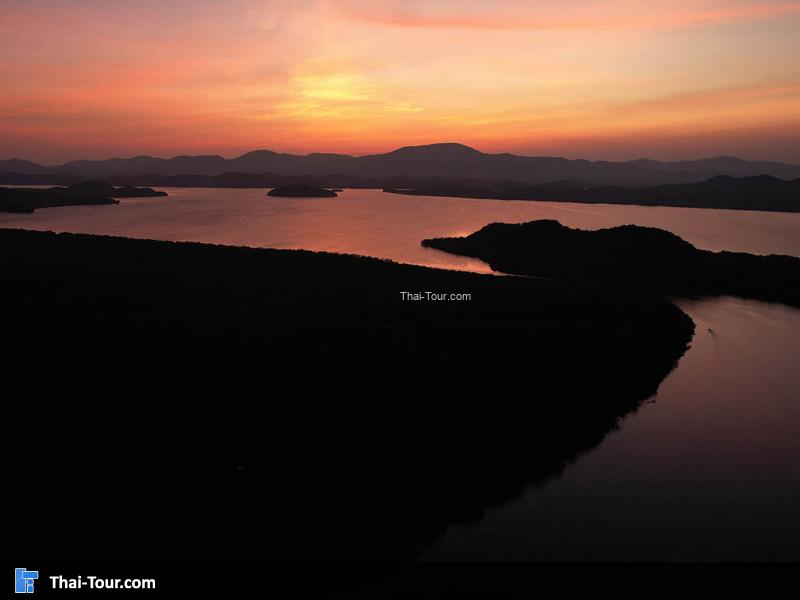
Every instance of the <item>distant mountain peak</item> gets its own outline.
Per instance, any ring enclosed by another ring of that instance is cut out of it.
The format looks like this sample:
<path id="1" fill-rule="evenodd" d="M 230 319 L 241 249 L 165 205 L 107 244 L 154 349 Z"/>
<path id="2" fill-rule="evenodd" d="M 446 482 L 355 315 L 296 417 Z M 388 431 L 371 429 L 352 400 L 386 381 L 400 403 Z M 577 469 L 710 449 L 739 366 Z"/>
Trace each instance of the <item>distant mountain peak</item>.
<path id="1" fill-rule="evenodd" d="M 279 154 L 276 152 L 271 150 L 265 149 L 257 149 L 245 153 L 236 158 L 239 158 L 255 156 L 274 155 Z"/>
<path id="2" fill-rule="evenodd" d="M 392 155 L 401 154 L 409 154 L 413 153 L 418 154 L 426 153 L 445 154 L 460 154 L 483 155 L 483 153 L 469 146 L 460 143 L 450 142 L 439 143 L 413 146 L 405 146 L 388 153 Z"/>

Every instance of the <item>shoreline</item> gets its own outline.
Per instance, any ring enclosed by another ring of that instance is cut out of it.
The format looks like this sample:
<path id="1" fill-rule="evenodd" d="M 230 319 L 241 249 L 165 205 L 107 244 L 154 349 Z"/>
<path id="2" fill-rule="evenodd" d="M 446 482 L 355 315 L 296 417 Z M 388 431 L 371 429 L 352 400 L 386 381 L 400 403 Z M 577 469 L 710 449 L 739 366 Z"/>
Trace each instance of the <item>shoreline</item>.
<path id="1" fill-rule="evenodd" d="M 774 254 L 765 256 L 729 251 L 715 252 L 700 250 L 677 235 L 659 228 L 629 225 L 593 230 L 566 227 L 556 220 L 537 220 L 524 223 L 492 223 L 464 237 L 429 238 L 421 241 L 422 246 L 483 260 L 495 270 L 522 275 L 548 277 L 556 280 L 582 282 L 605 288 L 657 294 L 665 296 L 709 296 L 732 295 L 800 307 L 800 258 Z"/>
<path id="2" fill-rule="evenodd" d="M 724 210 L 773 213 L 780 214 L 800 214 L 800 203 L 796 208 L 788 209 L 763 208 L 756 206 L 699 206 L 695 204 L 676 202 L 637 202 L 633 201 L 627 202 L 617 202 L 607 199 L 600 200 L 572 199 L 565 197 L 554 198 L 510 197 L 501 197 L 497 195 L 488 196 L 478 195 L 467 196 L 447 193 L 439 193 L 429 190 L 404 190 L 382 189 L 383 192 L 403 196 L 422 196 L 482 200 L 531 202 L 562 203 L 589 205 L 624 206 L 634 206 L 650 208 L 685 208 L 703 210 Z"/>
<path id="3" fill-rule="evenodd" d="M 733 206 L 699 206 L 690 204 L 630 202 L 615 202 L 608 200 L 583 200 L 560 198 L 508 198 L 493 196 L 471 196 L 423 191 L 392 189 L 371 186 L 357 187 L 344 186 L 337 189 L 341 191 L 354 190 L 372 190 L 399 196 L 434 197 L 449 198 L 465 200 L 486 200 L 508 202 L 528 202 L 552 204 L 564 203 L 591 206 L 632 206 L 646 208 L 670 208 L 704 210 L 747 212 L 781 214 L 800 214 L 800 205 L 797 209 L 789 210 L 782 210 L 771 208 Z M 210 190 L 270 190 L 278 186 L 244 185 L 237 186 L 229 185 L 168 185 L 156 186 L 163 189 L 189 190 L 193 189 Z M 40 190 L 53 187 L 47 184 L 9 184 L 1 186 L 10 189 L 17 189 Z M 46 208 L 57 208 L 68 205 L 60 205 Z"/>

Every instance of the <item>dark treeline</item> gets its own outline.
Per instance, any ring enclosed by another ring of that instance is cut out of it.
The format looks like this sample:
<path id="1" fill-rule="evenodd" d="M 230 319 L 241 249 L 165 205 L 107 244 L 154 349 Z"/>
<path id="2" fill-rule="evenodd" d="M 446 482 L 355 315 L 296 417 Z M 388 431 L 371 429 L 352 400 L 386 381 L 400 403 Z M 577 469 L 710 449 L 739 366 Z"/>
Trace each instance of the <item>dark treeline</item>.
<path id="1" fill-rule="evenodd" d="M 578 281 L 629 290 L 650 291 L 673 295 L 695 296 L 727 294 L 800 306 L 800 258 L 775 255 L 765 256 L 728 252 L 716 253 L 698 249 L 674 234 L 658 229 L 629 225 L 595 231 L 572 229 L 550 219 L 519 224 L 493 223 L 464 238 L 442 238 L 423 240 L 422 245 L 458 254 L 480 258 L 490 263 L 493 268 L 502 272 Z"/>
<path id="2" fill-rule="evenodd" d="M 578 183 L 560 182 L 542 185 L 527 185 L 508 182 L 489 184 L 474 183 L 440 182 L 419 186 L 410 186 L 404 189 L 386 188 L 389 192 L 414 195 L 445 196 L 508 200 L 527 200 L 662 206 L 791 212 L 800 212 L 800 179 L 787 181 L 765 175 L 740 178 L 718 176 L 700 183 L 677 184 L 635 188 L 631 187 L 607 186 L 588 187 Z"/>
<path id="3" fill-rule="evenodd" d="M 691 320 L 669 302 L 646 295 L 616 291 L 603 292 L 572 283 L 439 271 L 360 257 L 7 230 L 0 231 L 4 359 L 3 458 L 15 474 L 3 544 L 17 559 L 146 558 L 308 558 L 385 560 L 412 557 L 453 522 L 478 516 L 485 505 L 511 496 L 527 484 L 558 472 L 570 458 L 598 443 L 620 418 L 653 392 L 684 351 L 694 330 Z M 470 302 L 414 302 L 401 300 L 401 291 L 470 292 Z"/>

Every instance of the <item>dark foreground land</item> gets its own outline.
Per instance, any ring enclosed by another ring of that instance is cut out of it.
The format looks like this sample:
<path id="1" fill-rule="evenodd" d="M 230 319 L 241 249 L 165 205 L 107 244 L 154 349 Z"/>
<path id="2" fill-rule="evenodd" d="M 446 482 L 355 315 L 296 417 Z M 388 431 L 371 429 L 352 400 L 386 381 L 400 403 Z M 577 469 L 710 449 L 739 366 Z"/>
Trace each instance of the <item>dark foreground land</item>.
<path id="1" fill-rule="evenodd" d="M 629 225 L 593 231 L 568 228 L 553 220 L 541 220 L 520 224 L 493 223 L 468 236 L 459 238 L 438 238 L 423 240 L 422 245 L 456 254 L 480 258 L 490 264 L 493 269 L 507 273 L 576 281 L 628 291 L 649 292 L 678 296 L 705 296 L 730 295 L 800 306 L 800 258 L 779 255 L 761 256 L 741 253 L 699 250 L 676 235 L 660 229 Z"/>
<path id="2" fill-rule="evenodd" d="M 388 560 L 411 558 L 453 522 L 478 516 L 482 508 L 558 471 L 578 453 L 597 444 L 622 416 L 650 396 L 684 351 L 693 333 L 692 321 L 672 304 L 651 295 L 599 290 L 572 283 L 438 271 L 358 257 L 0 229 L 0 271 L 3 275 L 3 460 L 10 468 L 7 516 L 0 545 L 17 560 L 101 558 L 174 558 Z M 472 294 L 468 302 L 401 301 L 401 290 Z"/>

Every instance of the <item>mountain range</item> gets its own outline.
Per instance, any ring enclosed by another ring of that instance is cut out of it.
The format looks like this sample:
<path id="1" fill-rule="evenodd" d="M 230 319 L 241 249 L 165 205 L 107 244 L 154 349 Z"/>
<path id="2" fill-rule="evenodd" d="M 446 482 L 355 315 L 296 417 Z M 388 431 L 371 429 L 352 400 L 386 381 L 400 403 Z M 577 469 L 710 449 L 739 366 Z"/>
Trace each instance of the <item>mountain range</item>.
<path id="1" fill-rule="evenodd" d="M 0 160 L 0 174 L 23 174 L 45 176 L 68 175 L 90 178 L 124 177 L 149 175 L 168 176 L 192 175 L 215 176 L 227 173 L 258 174 L 270 173 L 291 176 L 314 176 L 343 175 L 380 181 L 400 177 L 422 178 L 439 177 L 454 180 L 491 180 L 538 184 L 565 181 L 589 185 L 643 186 L 700 182 L 718 175 L 737 177 L 768 175 L 788 180 L 800 178 L 800 165 L 777 162 L 751 161 L 728 157 L 669 162 L 644 159 L 623 162 L 576 160 L 554 157 L 535 157 L 510 154 L 488 154 L 455 142 L 398 148 L 392 152 L 357 157 L 343 154 L 312 153 L 307 155 L 286 154 L 267 150 L 257 150 L 229 159 L 214 155 L 204 156 L 179 156 L 167 159 L 149 156 L 100 160 L 79 160 L 47 166 L 20 159 Z"/>

